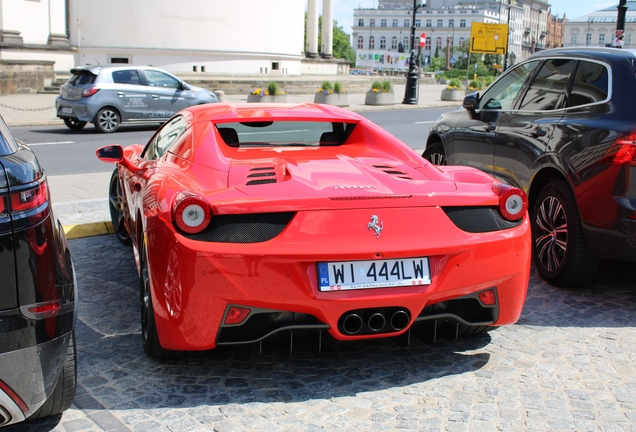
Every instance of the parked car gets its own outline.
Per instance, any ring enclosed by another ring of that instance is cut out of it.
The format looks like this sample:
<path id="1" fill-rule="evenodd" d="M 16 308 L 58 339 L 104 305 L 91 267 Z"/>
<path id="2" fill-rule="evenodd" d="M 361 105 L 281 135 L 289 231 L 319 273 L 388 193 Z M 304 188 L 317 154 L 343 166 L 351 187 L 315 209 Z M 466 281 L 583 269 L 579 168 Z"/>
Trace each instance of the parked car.
<path id="1" fill-rule="evenodd" d="M 216 95 L 209 90 L 190 85 L 167 72 L 158 68 L 127 65 L 99 66 L 71 68 L 72 76 L 60 89 L 60 94 L 56 100 L 57 116 L 63 119 L 67 127 L 73 130 L 81 130 L 89 122 L 94 124 L 98 131 L 108 133 L 116 131 L 122 123 L 132 123 L 164 122 L 184 108 L 194 105 L 219 102 Z"/>
<path id="2" fill-rule="evenodd" d="M 515 323 L 522 309 L 528 284 L 531 248 L 525 194 L 519 189 L 503 185 L 478 170 L 465 167 L 436 168 L 392 135 L 355 113 L 335 107 L 315 104 L 287 105 L 219 104 L 187 108 L 161 127 L 147 145 L 107 146 L 97 150 L 100 160 L 117 164 L 109 191 L 113 223 L 123 243 L 132 242 L 140 275 L 141 322 L 143 345 L 148 356 L 171 357 L 182 351 L 211 349 L 215 346 L 259 342 L 278 333 L 298 334 L 304 330 L 327 332 L 339 341 L 407 335 L 413 326 L 429 323 L 434 336 L 446 324 L 453 335 L 486 331 L 494 326 Z"/>
<path id="3" fill-rule="evenodd" d="M 0 426 L 60 413 L 71 406 L 75 394 L 76 380 L 76 356 L 74 326 L 77 315 L 77 286 L 68 245 L 61 226 L 53 215 L 46 176 L 35 155 L 27 146 L 15 140 L 4 121 L 0 117 L 0 280 Z"/>
<path id="4" fill-rule="evenodd" d="M 581 286 L 590 281 L 597 269 L 600 257 L 636 261 L 636 182 L 636 124 L 632 110 L 636 94 L 636 51 L 607 48 L 574 47 L 542 51 L 511 68 L 482 92 L 466 96 L 461 109 L 442 115 L 432 126 L 423 156 L 436 164 L 468 165 L 477 168 L 525 191 L 529 195 L 532 224 L 534 258 L 538 271 L 545 280 L 557 286 Z"/>

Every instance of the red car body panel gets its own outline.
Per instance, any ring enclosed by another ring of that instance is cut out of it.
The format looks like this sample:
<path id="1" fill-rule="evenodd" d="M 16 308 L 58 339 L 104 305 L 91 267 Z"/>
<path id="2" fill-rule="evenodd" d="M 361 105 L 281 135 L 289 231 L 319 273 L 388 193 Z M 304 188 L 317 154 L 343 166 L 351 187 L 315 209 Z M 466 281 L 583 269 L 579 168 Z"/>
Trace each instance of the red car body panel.
<path id="1" fill-rule="evenodd" d="M 127 146 L 124 157 L 134 165 L 134 170 L 118 165 L 126 202 L 125 225 L 131 237 L 138 267 L 142 238 L 147 248 L 149 276 L 157 330 L 162 348 L 174 350 L 203 350 L 215 347 L 224 315 L 229 305 L 296 312 L 311 315 L 329 326 L 328 332 L 338 340 L 387 337 L 383 334 L 346 335 L 338 329 L 338 320 L 348 311 L 356 309 L 399 307 L 409 311 L 411 325 L 426 306 L 496 287 L 499 311 L 494 326 L 514 323 L 519 317 L 524 303 L 529 277 L 531 248 L 527 213 L 516 227 L 491 232 L 473 233 L 460 230 L 446 215 L 443 207 L 495 207 L 500 204 L 490 176 L 469 167 L 434 167 L 399 140 L 362 117 L 343 109 L 317 105 L 214 104 L 182 110 L 188 128 L 161 158 L 149 161 L 141 157 L 143 146 Z M 223 215 L 295 212 L 282 232 L 270 240 L 246 244 L 193 240 L 179 231 L 172 222 L 175 196 L 185 190 L 204 198 L 212 207 L 212 219 Z M 345 143 L 337 146 L 293 147 L 232 147 L 224 143 L 216 127 L 232 122 L 257 120 L 342 122 L 357 124 Z M 316 262 L 329 262 L 428 257 L 431 284 L 328 292 L 319 291 Z M 272 169 L 276 183 L 247 186 L 249 170 L 263 166 Z M 384 226 L 381 235 L 374 236 L 368 226 L 370 215 L 377 215 Z M 389 335 L 394 336 L 408 331 L 408 327 Z"/>

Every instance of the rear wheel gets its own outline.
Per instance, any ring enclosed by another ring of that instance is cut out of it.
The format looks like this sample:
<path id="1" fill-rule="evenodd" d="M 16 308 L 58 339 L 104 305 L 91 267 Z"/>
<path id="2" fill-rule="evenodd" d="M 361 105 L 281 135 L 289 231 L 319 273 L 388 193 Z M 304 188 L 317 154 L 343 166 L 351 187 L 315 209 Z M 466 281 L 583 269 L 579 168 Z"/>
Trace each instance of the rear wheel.
<path id="1" fill-rule="evenodd" d="M 444 149 L 442 143 L 438 141 L 428 144 L 422 156 L 430 162 L 435 165 L 447 165 L 447 161 Z"/>
<path id="2" fill-rule="evenodd" d="M 109 192 L 109 207 L 112 225 L 118 240 L 123 244 L 129 246 L 132 244 L 130 236 L 125 227 L 124 220 L 125 205 L 117 169 L 115 169 L 110 179 Z"/>
<path id="3" fill-rule="evenodd" d="M 63 120 L 65 124 L 69 129 L 78 131 L 82 129 L 86 126 L 87 122 L 74 119 L 65 118 Z"/>
<path id="4" fill-rule="evenodd" d="M 62 413 L 71 406 L 76 392 L 77 372 L 77 360 L 74 330 L 71 333 L 66 355 L 58 381 L 53 391 L 42 406 L 34 413 L 30 416 L 28 420 L 32 420 Z"/>
<path id="5" fill-rule="evenodd" d="M 121 122 L 121 118 L 119 114 L 115 109 L 111 108 L 103 108 L 97 113 L 95 122 L 95 126 L 100 132 L 107 133 L 111 133 L 116 131 L 119 127 Z"/>
<path id="6" fill-rule="evenodd" d="M 549 183 L 540 193 L 533 208 L 532 220 L 533 257 L 538 271 L 547 282 L 553 285 L 563 287 L 573 287 L 582 286 L 589 282 L 596 272 L 600 259 L 591 252 L 583 231 L 574 194 L 567 183 L 562 180 Z"/>

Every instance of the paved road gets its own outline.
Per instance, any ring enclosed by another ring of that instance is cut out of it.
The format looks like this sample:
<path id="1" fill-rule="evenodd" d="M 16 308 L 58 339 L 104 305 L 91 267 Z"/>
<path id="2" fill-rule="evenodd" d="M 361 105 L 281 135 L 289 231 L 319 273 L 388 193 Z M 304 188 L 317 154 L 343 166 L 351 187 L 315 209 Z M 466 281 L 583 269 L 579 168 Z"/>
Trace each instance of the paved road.
<path id="1" fill-rule="evenodd" d="M 13 135 L 31 146 L 49 176 L 112 172 L 112 166 L 99 161 L 95 156 L 95 151 L 102 146 L 115 143 L 125 146 L 135 143 L 145 144 L 157 130 L 157 126 L 124 126 L 115 134 L 100 134 L 91 126 L 79 131 L 72 131 L 62 125 L 56 126 L 17 126 L 12 128 Z M 451 110 L 451 107 L 376 112 L 378 111 L 362 112 L 360 114 L 371 120 L 399 138 L 413 149 L 423 150 L 431 123 L 442 113 Z"/>
<path id="2" fill-rule="evenodd" d="M 591 287 L 584 290 L 557 289 L 543 283 L 533 270 L 526 304 L 519 324 L 501 328 L 482 336 L 428 345 L 415 338 L 407 349 L 389 340 L 346 344 L 328 343 L 320 354 L 312 346 L 297 340 L 292 355 L 287 340 L 268 342 L 260 355 L 257 346 L 221 348 L 194 358 L 171 361 L 153 361 L 144 356 L 140 341 L 137 279 L 131 249 L 120 245 L 112 235 L 70 241 L 80 286 L 81 305 L 77 333 L 79 364 L 79 390 L 72 409 L 53 419 L 3 429 L 8 432 L 23 431 L 239 431 L 330 431 L 353 430 L 482 431 L 636 431 L 636 268 L 631 264 L 606 261 Z"/>

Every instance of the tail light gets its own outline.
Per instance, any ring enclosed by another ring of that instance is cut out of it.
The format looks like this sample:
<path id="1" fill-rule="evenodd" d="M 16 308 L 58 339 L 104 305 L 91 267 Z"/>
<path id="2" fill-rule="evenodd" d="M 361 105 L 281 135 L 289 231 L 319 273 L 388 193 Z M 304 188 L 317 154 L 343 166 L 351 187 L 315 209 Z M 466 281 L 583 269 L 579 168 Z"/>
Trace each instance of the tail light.
<path id="1" fill-rule="evenodd" d="M 210 223 L 212 213 L 208 202 L 198 196 L 188 192 L 182 192 L 177 195 L 173 210 L 173 219 L 177 227 L 182 231 L 189 234 L 194 234 L 203 231 Z"/>
<path id="2" fill-rule="evenodd" d="M 228 311 L 227 315 L 224 321 L 226 325 L 233 325 L 242 323 L 252 311 L 248 308 L 240 307 L 236 306 L 232 306 Z"/>
<path id="3" fill-rule="evenodd" d="M 636 166 L 636 132 L 629 133 L 621 133 L 618 137 L 611 146 L 610 146 L 601 160 L 601 163 L 607 164 Z"/>
<path id="4" fill-rule="evenodd" d="M 493 190 L 499 197 L 499 212 L 506 220 L 515 221 L 521 219 L 528 209 L 528 199 L 526 194 L 520 189 L 512 186 L 497 183 L 493 183 Z"/>
<path id="5" fill-rule="evenodd" d="M 82 93 L 82 97 L 89 97 L 97 93 L 100 89 L 99 87 L 91 87 L 84 89 Z"/>
<path id="6" fill-rule="evenodd" d="M 30 210 L 38 207 L 47 201 L 47 182 L 43 181 L 36 186 L 31 188 L 14 192 L 11 193 L 11 208 L 12 212 L 21 212 Z"/>

